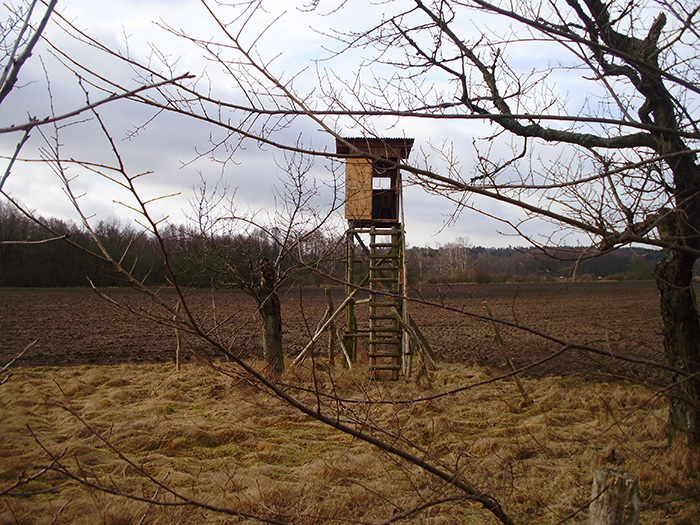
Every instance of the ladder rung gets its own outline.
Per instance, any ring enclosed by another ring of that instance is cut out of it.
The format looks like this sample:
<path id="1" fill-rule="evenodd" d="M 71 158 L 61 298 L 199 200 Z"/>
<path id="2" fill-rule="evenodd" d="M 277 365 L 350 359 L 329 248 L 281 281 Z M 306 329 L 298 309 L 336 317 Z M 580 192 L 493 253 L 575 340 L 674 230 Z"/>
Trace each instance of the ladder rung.
<path id="1" fill-rule="evenodd" d="M 401 340 L 401 339 L 396 338 L 388 339 L 390 338 L 384 339 L 371 339 L 370 337 L 369 341 L 370 345 L 400 345 L 402 341 Z"/>
<path id="2" fill-rule="evenodd" d="M 398 308 L 401 304 L 397 302 L 381 301 L 377 301 L 371 302 L 367 303 L 371 307 L 394 307 Z"/>
<path id="3" fill-rule="evenodd" d="M 367 337 L 363 334 L 365 334 L 369 333 L 369 330 L 362 329 L 364 330 L 359 330 L 357 331 L 361 333 L 349 333 L 347 332 L 342 335 L 345 337 L 354 338 Z"/>
<path id="4" fill-rule="evenodd" d="M 369 318 L 373 320 L 394 320 L 396 319 L 394 315 L 370 315 Z"/>
<path id="5" fill-rule="evenodd" d="M 390 236 L 394 237 L 399 236 L 400 232 L 400 230 L 395 230 L 388 228 L 387 229 L 381 230 L 375 230 L 374 234 L 374 238 L 384 236 Z"/>
<path id="6" fill-rule="evenodd" d="M 368 279 L 371 282 L 398 282 L 398 277 L 376 277 Z"/>
<path id="7" fill-rule="evenodd" d="M 384 364 L 382 365 L 376 364 L 372 365 L 370 365 L 372 369 L 377 370 L 399 370 L 401 369 L 401 365 L 394 365 Z"/>

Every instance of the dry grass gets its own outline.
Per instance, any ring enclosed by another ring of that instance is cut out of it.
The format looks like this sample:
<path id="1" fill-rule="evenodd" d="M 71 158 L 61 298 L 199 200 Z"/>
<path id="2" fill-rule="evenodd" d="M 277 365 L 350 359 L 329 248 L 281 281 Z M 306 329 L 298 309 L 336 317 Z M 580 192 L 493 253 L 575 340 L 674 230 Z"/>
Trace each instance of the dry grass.
<path id="1" fill-rule="evenodd" d="M 128 494 L 174 503 L 178 499 L 148 482 L 138 468 L 184 495 L 211 505 L 299 523 L 379 522 L 432 498 L 456 493 L 438 480 L 359 441 L 308 419 L 240 378 L 222 375 L 208 366 L 188 365 L 177 373 L 170 364 L 17 369 L 0 391 L 0 490 L 50 461 L 28 430 L 53 454 L 64 453 L 62 463 L 89 481 Z M 700 521 L 699 499 L 678 499 L 700 492 L 699 457 L 680 445 L 670 450 L 665 443 L 666 406 L 641 387 L 550 377 L 523 381 L 535 404 L 524 408 L 513 384 L 498 382 L 439 399 L 415 404 L 346 404 L 340 416 L 383 438 L 376 425 L 424 447 L 430 454 L 457 468 L 474 484 L 499 499 L 518 523 L 558 523 L 588 502 L 594 470 L 603 467 L 618 468 L 639 475 L 644 508 L 641 523 L 696 523 Z M 252 521 L 190 506 L 153 506 L 91 489 L 51 471 L 20 489 L 38 494 L 1 498 L 1 523 L 140 523 L 209 523 L 235 523 Z M 281 378 L 290 388 L 315 386 L 345 398 L 396 400 L 424 396 L 489 378 L 483 369 L 446 364 L 433 374 L 431 387 L 403 380 L 396 382 L 371 382 L 360 366 L 351 372 L 337 368 L 331 378 L 326 370 L 297 369 Z M 462 502 L 434 506 L 407 521 L 414 523 L 439 524 L 495 522 L 484 510 Z M 133 465 L 121 459 L 66 408 L 75 412 L 130 459 Z M 566 523 L 585 523 L 585 510 L 568 519 Z M 316 405 L 314 394 L 301 392 L 307 403 Z M 333 404 L 321 399 L 323 410 L 330 414 Z"/>

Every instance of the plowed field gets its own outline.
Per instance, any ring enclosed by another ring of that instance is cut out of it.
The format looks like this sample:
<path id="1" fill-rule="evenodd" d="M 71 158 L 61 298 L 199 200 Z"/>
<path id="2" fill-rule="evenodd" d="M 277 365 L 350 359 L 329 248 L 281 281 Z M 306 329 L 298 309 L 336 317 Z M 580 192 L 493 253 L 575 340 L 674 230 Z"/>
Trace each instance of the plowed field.
<path id="1" fill-rule="evenodd" d="M 433 285 L 413 288 L 410 295 L 432 303 L 447 306 L 449 310 L 419 302 L 410 302 L 410 312 L 421 328 L 440 359 L 447 362 L 468 362 L 501 369 L 505 363 L 495 343 L 492 323 L 471 315 L 484 316 L 483 302 L 487 302 L 496 317 L 557 338 L 566 342 L 593 346 L 601 351 L 661 360 L 662 341 L 657 291 L 652 281 L 634 282 L 598 282 L 563 285 L 557 283 Z M 1 289 L 0 294 L 0 362 L 5 363 L 32 341 L 37 341 L 18 363 L 25 366 L 46 365 L 110 364 L 129 362 L 161 362 L 174 359 L 175 337 L 173 328 L 144 319 L 105 300 L 89 289 Z M 257 355 L 260 350 L 258 324 L 253 300 L 238 290 L 208 291 L 188 291 L 188 302 L 194 314 L 234 351 L 247 355 Z M 321 288 L 294 288 L 282 294 L 283 320 L 286 353 L 291 357 L 300 351 L 308 341 L 326 307 L 325 293 Z M 628 375 L 637 373 L 642 368 L 625 361 L 608 359 L 598 354 L 568 349 L 561 355 L 528 371 L 535 375 L 572 373 Z M 506 350 L 518 366 L 536 362 L 559 350 L 562 345 L 516 327 L 500 326 Z M 168 320 L 149 298 L 128 289 L 112 289 L 106 291 L 114 300 L 132 309 Z M 208 346 L 190 336 L 185 336 L 185 347 L 206 355 Z M 173 306 L 177 300 L 173 290 L 163 290 L 160 294 Z M 343 298 L 343 289 L 333 288 L 333 303 L 339 305 Z M 362 307 L 357 307 L 362 322 Z"/>

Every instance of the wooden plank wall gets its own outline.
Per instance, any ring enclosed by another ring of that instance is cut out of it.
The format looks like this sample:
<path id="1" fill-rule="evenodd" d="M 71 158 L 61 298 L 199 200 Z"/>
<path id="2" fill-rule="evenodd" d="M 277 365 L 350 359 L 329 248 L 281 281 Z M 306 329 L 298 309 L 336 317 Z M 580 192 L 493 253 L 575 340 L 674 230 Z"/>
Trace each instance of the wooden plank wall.
<path id="1" fill-rule="evenodd" d="M 372 220 L 372 162 L 370 159 L 358 158 L 348 158 L 346 161 L 346 187 L 345 216 L 346 220 Z"/>

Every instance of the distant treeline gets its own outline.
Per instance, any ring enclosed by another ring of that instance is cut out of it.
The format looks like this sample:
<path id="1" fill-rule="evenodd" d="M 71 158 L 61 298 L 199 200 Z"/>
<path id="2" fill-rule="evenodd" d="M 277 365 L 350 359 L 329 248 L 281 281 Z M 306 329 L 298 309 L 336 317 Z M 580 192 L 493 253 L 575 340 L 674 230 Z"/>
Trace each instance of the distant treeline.
<path id="1" fill-rule="evenodd" d="M 233 267 L 243 279 L 252 280 L 262 258 L 275 259 L 278 250 L 272 240 L 260 230 L 243 231 L 205 239 L 195 229 L 182 226 L 167 226 L 159 231 L 163 244 L 154 236 L 131 224 L 116 218 L 96 223 L 93 228 L 99 241 L 113 258 L 135 278 L 149 285 L 169 285 L 171 272 L 178 276 L 181 285 L 228 287 L 227 270 Z M 11 205 L 0 202 L 0 286 L 13 287 L 60 287 L 87 286 L 90 282 L 99 287 L 125 286 L 129 284 L 124 276 L 115 270 L 113 264 L 100 258 L 101 251 L 86 228 L 64 220 L 39 218 L 38 222 L 28 218 Z M 295 254 L 309 261 L 323 260 L 315 265 L 324 275 L 335 272 L 340 279 L 344 272 L 342 268 L 343 246 L 318 234 L 314 234 L 301 246 L 297 246 Z M 313 271 L 295 272 L 293 283 L 313 284 L 325 279 Z M 288 256 L 279 271 L 284 271 L 295 262 Z M 37 223 L 42 222 L 50 227 L 50 231 Z M 164 251 L 168 254 L 167 261 L 163 256 Z M 70 239 L 70 244 L 61 238 Z"/>
<path id="2" fill-rule="evenodd" d="M 600 254 L 590 248 L 566 247 L 541 249 L 537 248 L 498 248 L 470 247 L 463 240 L 436 248 L 413 247 L 407 250 L 409 280 L 415 282 L 476 282 L 541 281 L 574 278 L 578 280 L 593 280 L 602 278 L 620 280 L 652 279 L 655 267 L 662 255 L 661 251 L 638 248 L 622 248 L 609 253 Z"/>
<path id="3" fill-rule="evenodd" d="M 560 248 L 543 251 L 533 248 L 495 248 L 471 247 L 464 238 L 438 247 L 411 247 L 405 252 L 409 282 L 487 282 L 551 280 L 574 276 L 578 279 L 649 279 L 661 255 L 660 251 L 627 248 L 594 257 L 583 248 Z M 100 287 L 127 285 L 123 277 L 114 271 L 110 263 L 91 256 L 88 252 L 99 252 L 95 243 L 84 227 L 57 219 L 45 220 L 58 235 L 68 237 L 79 249 L 62 240 L 50 240 L 55 236 L 8 204 L 0 203 L 0 287 L 67 287 L 88 285 L 89 281 Z M 261 257 L 275 258 L 275 246 L 260 230 L 219 236 L 206 242 L 192 230 L 185 227 L 169 226 L 162 234 L 169 257 L 167 262 L 183 284 L 195 286 L 227 286 L 226 265 L 234 265 L 241 274 L 251 275 Z M 115 258 L 137 278 L 150 285 L 167 285 L 169 272 L 157 239 L 118 219 L 99 222 L 94 228 L 101 242 Z M 341 280 L 344 274 L 344 246 L 339 233 L 334 239 L 316 234 L 303 247 L 305 260 L 319 261 L 319 254 L 324 254 L 323 260 L 315 266 L 323 273 Z M 318 284 L 326 278 L 310 270 L 296 273 L 295 284 Z"/>
<path id="4" fill-rule="evenodd" d="M 87 286 L 89 278 L 98 286 L 118 286 L 124 283 L 107 262 L 101 261 L 62 240 L 55 240 L 55 236 L 65 236 L 86 251 L 97 252 L 97 246 L 85 229 L 75 224 L 56 219 L 44 220 L 56 234 L 48 231 L 7 204 L 0 203 L 0 273 L 0 285 L 22 287 L 54 287 Z M 95 230 L 100 234 L 103 244 L 115 253 L 122 252 L 131 244 L 123 261 L 124 267 L 133 268 L 135 275 L 152 283 L 162 282 L 163 278 L 163 263 L 151 238 L 137 235 L 136 230 L 115 219 L 98 223 Z"/>

